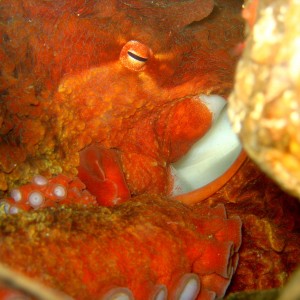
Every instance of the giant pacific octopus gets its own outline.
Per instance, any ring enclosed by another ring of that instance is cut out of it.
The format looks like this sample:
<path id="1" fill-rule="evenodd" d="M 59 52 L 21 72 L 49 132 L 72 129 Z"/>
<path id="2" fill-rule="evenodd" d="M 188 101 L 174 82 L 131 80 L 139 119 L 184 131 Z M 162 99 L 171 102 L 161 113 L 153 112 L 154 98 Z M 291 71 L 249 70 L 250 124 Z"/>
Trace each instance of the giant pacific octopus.
<path id="1" fill-rule="evenodd" d="M 231 86 L 235 62 L 234 47 L 241 37 L 242 23 L 238 13 L 240 6 L 239 1 L 218 2 L 197 0 L 190 3 L 164 1 L 153 4 L 147 2 L 123 1 L 58 1 L 51 3 L 44 1 L 1 1 L 2 13 L 1 81 L 2 99 L 1 108 L 0 189 L 4 191 L 29 181 L 33 175 L 40 174 L 47 177 L 61 173 L 72 176 L 79 174 L 94 194 L 101 194 L 107 204 L 106 198 L 119 201 L 126 200 L 129 196 L 147 192 L 165 194 L 172 192 L 173 180 L 169 165 L 183 156 L 194 143 L 205 134 L 210 127 L 214 116 L 210 106 L 201 98 L 200 94 L 216 94 L 227 96 Z M 107 158 L 104 163 L 115 166 L 114 177 L 120 168 L 125 178 L 120 175 L 117 180 L 119 191 L 115 191 L 109 179 L 102 185 L 101 171 L 95 171 L 95 164 L 102 164 L 101 157 Z M 79 151 L 83 156 L 79 165 Z M 158 22 L 159 15 L 163 19 Z"/>
<path id="2" fill-rule="evenodd" d="M 237 252 L 241 241 L 240 237 L 241 223 L 239 217 L 227 219 L 224 204 L 213 208 L 205 206 L 194 209 L 173 200 L 144 195 L 110 209 L 102 207 L 73 207 L 67 208 L 62 206 L 55 210 L 42 210 L 15 218 L 9 216 L 1 221 L 1 238 L 0 257 L 5 263 L 51 286 L 61 290 L 77 299 L 133 299 L 131 291 L 136 299 L 168 299 L 181 299 L 212 299 L 223 296 L 239 261 Z M 17 248 L 18 254 L 11 255 Z M 115 295 L 122 293 L 122 297 Z"/>
<path id="3" fill-rule="evenodd" d="M 229 1 L 226 6 L 212 1 L 162 2 L 157 5 L 132 1 L 55 1 L 5 1 L 1 3 L 2 69 L 2 115 L 0 159 L 1 167 L 1 189 L 5 192 L 11 188 L 10 197 L 3 205 L 4 211 L 10 214 L 41 207 L 74 203 L 95 205 L 95 195 L 98 202 L 109 206 L 121 203 L 129 198 L 143 193 L 170 194 L 174 186 L 170 164 L 185 154 L 194 143 L 207 132 L 217 114 L 202 94 L 216 93 L 226 97 L 231 86 L 234 63 L 233 49 L 238 40 L 242 24 L 239 16 L 226 30 L 224 24 L 226 15 L 231 15 L 230 4 L 237 12 L 241 4 L 236 1 Z M 116 273 L 106 274 L 107 285 L 97 279 L 92 290 L 77 291 L 74 283 L 65 291 L 76 298 L 102 297 L 103 291 L 114 294 L 113 284 L 130 288 L 136 299 L 154 298 L 165 299 L 168 290 L 170 299 L 196 298 L 211 299 L 223 295 L 236 267 L 237 258 L 231 259 L 239 247 L 240 223 L 228 226 L 235 239 L 220 230 L 218 223 L 227 218 L 224 211 L 209 218 L 211 223 L 215 218 L 217 228 L 206 229 L 202 238 L 198 232 L 207 222 L 192 222 L 187 225 L 197 236 L 184 242 L 185 231 L 174 227 L 168 220 L 165 225 L 179 242 L 187 245 L 173 250 L 184 262 L 184 268 L 167 262 L 173 255 L 162 256 L 162 274 L 146 262 L 153 254 L 145 252 L 141 259 L 144 268 L 130 262 L 123 264 L 129 270 L 122 276 L 122 266 L 112 266 Z M 24 266 L 9 261 L 6 251 L 6 230 L 2 227 L 5 241 L 1 246 L 1 260 L 36 278 L 41 270 L 33 274 Z M 89 283 L 98 272 L 91 265 L 78 280 Z M 168 215 L 172 212 L 175 202 L 163 202 L 151 195 L 156 201 L 158 219 L 164 219 L 159 213 L 159 207 L 169 206 Z M 147 228 L 143 220 L 137 218 L 141 225 L 130 227 L 134 235 L 146 234 Z M 206 271 L 194 269 L 208 239 L 209 244 L 201 263 L 207 264 Z M 128 247 L 131 259 L 141 251 L 130 236 Z M 131 269 L 141 273 L 142 286 L 135 286 Z M 122 232 L 117 230 L 119 222 L 112 222 L 107 228 L 122 239 Z M 221 43 L 214 33 L 227 30 L 226 45 Z M 165 236 L 154 228 L 153 233 L 158 247 Z M 217 243 L 218 230 L 223 235 L 224 247 Z M 191 256 L 190 252 L 197 242 L 203 245 Z M 214 270 L 214 260 L 211 255 L 222 258 Z M 113 264 L 113 253 L 103 263 Z M 201 274 L 205 275 L 202 280 L 200 294 L 198 279 Z M 111 244 L 105 239 L 98 239 L 103 246 Z M 48 272 L 56 282 L 59 274 Z M 128 205 L 133 207 L 139 198 L 134 198 Z M 86 225 L 93 237 L 92 223 Z M 179 217 L 183 206 L 175 209 Z M 54 256 L 65 250 L 51 251 Z M 221 265 L 225 271 L 217 276 Z M 61 287 L 41 279 L 55 288 Z M 81 212 L 75 208 L 74 218 Z M 156 22 L 159 15 L 163 18 L 162 22 Z M 120 297 L 132 297 L 124 292 Z M 96 248 L 97 257 L 103 253 Z M 74 177 L 77 173 L 83 183 Z M 100 231 L 106 229 L 99 223 Z M 154 247 L 153 253 L 162 249 Z M 121 261 L 129 258 L 118 256 Z M 160 288 L 155 295 L 156 284 Z M 34 264 L 27 265 L 31 270 Z M 24 183 L 19 189 L 14 188 Z M 153 272 L 149 279 L 148 272 Z"/>
<path id="4" fill-rule="evenodd" d="M 170 165 L 186 153 L 194 143 L 208 131 L 216 114 L 203 95 L 217 94 L 226 97 L 232 86 L 234 66 L 237 59 L 235 48 L 241 39 L 243 26 L 240 16 L 240 1 L 99 1 L 6 1 L 1 1 L 1 94 L 0 187 L 6 199 L 2 206 L 3 210 L 13 216 L 1 216 L 1 260 L 9 266 L 79 299 L 111 298 L 119 293 L 120 299 L 167 299 L 182 299 L 188 291 L 188 299 L 212 299 L 223 296 L 236 267 L 239 246 L 240 220 L 232 215 L 240 215 L 243 220 L 247 239 L 241 250 L 242 260 L 230 290 L 280 286 L 285 280 L 285 275 L 295 267 L 299 250 L 295 246 L 299 240 L 293 199 L 282 193 L 247 160 L 237 174 L 219 192 L 192 208 L 165 197 L 173 194 L 176 183 Z M 224 182 L 224 178 L 206 192 L 202 189 L 176 198 L 191 204 L 215 192 Z M 256 278 L 252 276 L 256 265 L 261 271 Z M 97 207 L 96 200 L 99 204 L 117 207 L 109 208 Z M 56 262 L 62 260 L 64 267 L 57 269 Z M 230 215 L 228 219 L 223 206 L 218 202 L 223 202 Z M 286 198 L 288 205 L 283 209 L 281 200 Z M 41 251 L 37 260 L 34 249 Z M 234 171 L 225 174 L 227 181 Z M 272 202 L 275 198 L 280 198 L 277 205 Z M 83 260 L 83 253 L 90 253 Z M 34 210 L 24 213 L 19 210 Z"/>

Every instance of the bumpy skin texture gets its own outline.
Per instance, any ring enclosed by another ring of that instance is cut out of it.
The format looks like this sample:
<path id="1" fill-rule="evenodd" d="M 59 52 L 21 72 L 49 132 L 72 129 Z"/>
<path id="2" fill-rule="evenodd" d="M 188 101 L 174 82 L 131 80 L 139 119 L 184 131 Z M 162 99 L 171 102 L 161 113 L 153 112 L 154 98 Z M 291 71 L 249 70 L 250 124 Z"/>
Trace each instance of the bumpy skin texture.
<path id="1" fill-rule="evenodd" d="M 70 178 L 60 174 L 60 175 L 53 177 L 48 180 L 44 177 L 39 175 L 33 177 L 32 182 L 31 182 L 16 189 L 11 190 L 11 196 L 0 202 L 0 214 L 16 214 L 21 212 L 19 211 L 26 211 L 59 205 L 83 204 L 84 205 L 98 205 L 95 196 L 90 193 L 86 188 L 85 184 L 78 178 Z"/>
<path id="2" fill-rule="evenodd" d="M 102 207 L 73 207 L 41 210 L 34 213 L 3 217 L 0 222 L 0 256 L 2 262 L 32 277 L 37 278 L 49 286 L 63 291 L 76 299 L 97 299 L 109 289 L 115 286 L 129 287 L 137 300 L 149 299 L 155 285 L 164 284 L 170 290 L 184 274 L 192 272 L 200 275 L 201 291 L 198 299 L 211 299 L 208 295 L 210 290 L 216 292 L 218 296 L 222 296 L 235 269 L 238 256 L 237 252 L 241 241 L 241 223 L 238 217 L 227 218 L 223 205 L 213 208 L 206 206 L 191 208 L 173 200 L 145 195 L 110 209 Z M 170 299 L 175 299 L 170 295 Z"/>
<path id="3" fill-rule="evenodd" d="M 235 45 L 235 36 L 241 34 L 241 26 L 232 1 L 225 1 L 229 8 L 221 1 L 210 17 L 200 22 L 186 26 L 193 18 L 170 29 L 176 20 L 156 23 L 147 12 L 142 19 L 135 15 L 136 10 L 116 2 L 108 1 L 116 6 L 111 6 L 104 2 L 102 7 L 97 7 L 93 1 L 87 3 L 79 2 L 52 2 L 51 9 L 46 8 L 46 2 L 10 1 L 2 1 L 1 26 L 2 43 L 1 48 L 1 96 L 5 101 L 1 102 L 2 125 L 1 130 L 1 189 L 6 190 L 8 186 L 28 181 L 32 174 L 39 173 L 49 175 L 61 172 L 75 174 L 78 163 L 78 150 L 84 145 L 90 143 L 99 132 L 95 129 L 91 132 L 85 130 L 86 126 L 90 129 L 98 123 L 92 118 L 88 126 L 79 117 L 71 96 L 64 92 L 60 93 L 57 88 L 61 82 L 71 82 L 72 73 L 75 79 L 80 77 L 81 72 L 88 69 L 93 66 L 95 71 L 99 71 L 96 67 L 105 62 L 112 67 L 118 59 L 121 48 L 128 40 L 137 39 L 150 46 L 161 63 L 162 68 L 159 74 L 152 72 L 153 86 L 157 88 L 175 88 L 196 77 L 192 87 L 199 79 L 204 92 L 227 90 L 231 85 L 232 64 L 228 63 L 228 52 L 225 48 L 224 40 Z M 228 210 L 240 215 L 244 223 L 244 238 L 239 268 L 233 281 L 232 290 L 269 288 L 282 285 L 299 260 L 299 229 L 298 216 L 299 206 L 295 200 L 283 193 L 249 161 L 234 178 L 217 194 L 207 200 L 212 203 L 225 202 Z M 17 245 L 14 249 L 14 256 L 18 262 L 22 258 L 24 254 Z M 143 31 L 145 24 L 152 24 L 152 30 Z M 84 106 L 80 112 L 83 117 L 86 110 Z M 8 234 L 5 240 L 14 243 Z M 87 113 L 87 119 L 91 117 L 90 108 Z M 138 10 L 146 13 L 148 7 Z M 215 66 L 220 67 L 219 73 L 215 71 Z M 225 12 L 224 17 L 220 16 L 220 11 Z M 62 79 L 64 72 L 70 73 Z M 36 249 L 31 249 L 34 256 Z M 204 26 L 209 30 L 201 30 Z M 107 36 L 107 32 L 115 33 Z M 68 101 L 64 102 L 62 96 Z M 79 238 L 78 243 L 83 244 Z M 72 48 L 66 46 L 71 44 Z"/>
<path id="4" fill-rule="evenodd" d="M 248 25 L 244 51 L 237 68 L 234 89 L 229 99 L 229 114 L 235 130 L 239 135 L 247 152 L 256 163 L 284 189 L 299 199 L 299 160 L 300 155 L 299 122 L 299 77 L 299 38 L 300 28 L 298 20 L 300 8 L 299 1 L 284 1 L 255 0 L 247 1 L 243 13 Z M 217 198 L 224 196 L 232 202 L 232 197 L 239 198 L 231 206 L 236 213 L 239 209 L 245 228 L 250 230 L 245 231 L 241 260 L 246 260 L 240 266 L 236 273 L 243 279 L 234 289 L 268 288 L 277 287 L 285 283 L 287 275 L 299 265 L 299 206 L 296 199 L 283 193 L 264 176 L 260 175 L 252 163 L 248 163 L 244 168 L 249 168 L 243 177 L 241 171 L 233 182 L 233 190 L 226 188 L 218 194 Z M 293 292 L 288 291 L 287 299 L 293 299 Z M 249 181 L 248 188 L 243 182 Z M 253 250 L 244 251 L 251 246 Z M 251 266 L 255 266 L 256 273 Z M 246 209 L 250 215 L 245 214 Z M 246 197 L 241 195 L 245 193 Z"/>
<path id="5" fill-rule="evenodd" d="M 216 93 L 227 95 L 232 83 L 233 72 L 236 59 L 232 52 L 242 35 L 242 25 L 240 14 L 241 3 L 237 0 L 217 1 L 191 1 L 169 5 L 163 1 L 157 6 L 148 1 L 143 2 L 129 1 L 61 1 L 49 2 L 40 0 L 30 1 L 1 1 L 1 33 L 2 41 L 0 49 L 1 65 L 1 90 L 0 171 L 0 189 L 4 191 L 13 186 L 25 183 L 35 174 L 48 176 L 62 172 L 67 175 L 76 175 L 79 162 L 79 151 L 89 144 L 99 142 L 103 147 L 117 149 L 131 194 L 138 194 L 147 191 L 164 193 L 168 192 L 168 164 L 183 155 L 190 146 L 211 125 L 205 109 L 191 97 L 200 93 Z M 150 56 L 142 72 L 129 70 L 120 63 L 119 56 L 123 46 L 130 40 L 137 40 L 148 47 Z M 164 19 L 157 22 L 156 15 L 164 15 Z"/>
<path id="6" fill-rule="evenodd" d="M 173 212 L 170 216 L 172 220 L 168 223 L 164 217 L 160 221 L 161 213 L 155 214 L 155 222 L 163 222 L 163 229 L 170 233 L 174 225 L 173 218 L 187 212 L 197 216 L 201 207 L 214 206 L 221 203 L 225 205 L 229 217 L 239 215 L 243 223 L 242 237 L 243 235 L 242 245 L 239 252 L 239 264 L 230 286 L 228 293 L 247 290 L 261 290 L 283 286 L 291 274 L 300 262 L 300 251 L 299 247 L 300 239 L 300 224 L 299 220 L 300 206 L 298 200 L 285 193 L 260 171 L 258 167 L 248 159 L 235 176 L 219 191 L 211 197 L 191 208 L 187 208 L 173 201 L 164 203 L 164 212 L 169 209 Z M 10 254 L 10 261 L 12 266 L 20 270 L 19 262 L 23 259 L 24 251 L 17 245 L 12 256 Z M 106 218 L 101 221 L 100 217 L 90 212 L 99 210 L 109 212 L 108 208 L 100 208 L 87 212 L 89 217 L 99 219 L 98 231 L 101 230 L 102 222 L 106 222 Z M 1 232 L 5 235 L 4 244 L 14 243 L 13 232 L 7 233 Z M 29 259 L 34 260 L 37 256 L 36 252 L 34 248 L 21 265 Z M 65 226 L 65 218 L 61 217 L 55 221 L 57 226 Z M 36 219 L 39 215 L 42 221 L 45 213 L 41 210 L 33 213 Z M 133 243 L 129 248 L 134 252 L 140 247 Z M 135 222 L 140 222 L 144 225 L 143 212 Z M 17 222 L 18 216 L 15 216 L 15 220 L 10 228 L 14 231 Z M 132 209 L 136 204 L 122 204 L 126 207 Z M 108 235 L 115 235 L 115 231 L 113 226 Z M 118 222 L 113 225 L 118 229 L 123 226 Z M 69 261 L 69 255 L 67 251 L 63 260 Z M 159 211 L 160 204 L 155 204 L 153 209 Z M 8 219 L 2 216 L 2 220 L 6 225 Z M 80 237 L 75 242 L 82 246 Z M 178 249 L 179 255 L 183 255 L 182 249 Z M 101 250 L 96 259 L 102 255 Z M 146 253 L 145 262 L 149 260 Z M 90 238 L 88 233 L 85 242 Z M 146 276 L 142 271 L 138 274 Z M 122 211 L 121 207 L 115 211 Z M 87 230 L 90 225 L 85 224 Z M 201 246 L 195 251 L 200 251 Z M 133 279 L 129 277 L 127 282 Z M 122 229 L 119 234 L 122 236 Z M 128 222 L 124 220 L 120 223 Z M 158 199 L 153 197 L 152 200 Z"/>
<path id="7" fill-rule="evenodd" d="M 299 133 L 300 125 L 300 86 L 299 57 L 300 47 L 299 42 L 300 28 L 298 20 L 300 12 L 300 5 L 298 1 L 284 1 L 257 0 L 248 2 L 244 14 L 249 24 L 245 50 L 238 65 L 234 90 L 230 98 L 230 105 L 229 110 L 234 129 L 238 133 L 242 140 L 245 148 L 253 160 L 257 162 L 261 168 L 282 186 L 286 190 L 295 196 L 300 197 L 300 137 Z"/>
<path id="8" fill-rule="evenodd" d="M 260 290 L 280 287 L 285 284 L 288 278 L 300 263 L 300 252 L 299 248 L 300 238 L 300 224 L 299 220 L 300 206 L 296 198 L 294 198 L 283 192 L 274 182 L 261 172 L 253 162 L 248 159 L 236 175 L 221 189 L 211 197 L 203 202 L 207 204 L 214 205 L 217 203 L 225 203 L 226 209 L 229 215 L 232 213 L 240 216 L 243 223 L 243 240 L 240 252 L 240 259 L 238 268 L 229 291 Z"/>

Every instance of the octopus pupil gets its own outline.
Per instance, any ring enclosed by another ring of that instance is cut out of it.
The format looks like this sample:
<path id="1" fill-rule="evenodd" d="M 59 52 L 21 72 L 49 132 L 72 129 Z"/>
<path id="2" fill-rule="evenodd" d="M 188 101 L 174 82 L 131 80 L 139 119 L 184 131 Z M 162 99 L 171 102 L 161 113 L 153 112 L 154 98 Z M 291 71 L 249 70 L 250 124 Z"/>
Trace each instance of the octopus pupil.
<path id="1" fill-rule="evenodd" d="M 129 51 L 128 50 L 128 55 L 133 58 L 137 60 L 142 62 L 146 62 L 147 60 L 147 58 L 141 57 Z"/>

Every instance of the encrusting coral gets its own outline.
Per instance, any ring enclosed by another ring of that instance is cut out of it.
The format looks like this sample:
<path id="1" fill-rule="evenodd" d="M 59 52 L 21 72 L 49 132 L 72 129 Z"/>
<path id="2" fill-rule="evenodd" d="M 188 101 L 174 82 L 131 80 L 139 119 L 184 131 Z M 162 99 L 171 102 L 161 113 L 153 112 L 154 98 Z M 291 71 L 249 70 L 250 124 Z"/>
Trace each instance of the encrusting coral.
<path id="1" fill-rule="evenodd" d="M 300 12 L 300 5 L 298 1 L 289 1 L 279 0 L 275 1 L 261 0 L 248 1 L 244 14 L 249 22 L 247 38 L 245 42 L 245 49 L 237 67 L 234 90 L 230 97 L 229 114 L 233 123 L 233 128 L 239 135 L 245 148 L 253 160 L 284 189 L 295 196 L 300 197 L 300 137 L 299 133 L 300 127 L 300 71 L 300 45 L 299 41 L 300 29 L 298 19 Z"/>

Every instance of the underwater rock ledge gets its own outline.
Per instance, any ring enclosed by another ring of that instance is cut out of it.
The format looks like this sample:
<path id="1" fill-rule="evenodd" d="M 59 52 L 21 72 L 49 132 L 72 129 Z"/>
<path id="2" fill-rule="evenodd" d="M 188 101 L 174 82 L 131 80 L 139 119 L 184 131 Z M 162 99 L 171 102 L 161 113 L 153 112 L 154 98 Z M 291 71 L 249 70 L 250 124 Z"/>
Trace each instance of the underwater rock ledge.
<path id="1" fill-rule="evenodd" d="M 260 167 L 264 171 L 284 189 L 296 197 L 300 198 L 300 94 L 300 45 L 299 41 L 300 31 L 299 19 L 300 11 L 300 2 L 295 0 L 288 1 L 280 0 L 273 1 L 267 0 L 248 1 L 243 14 L 247 17 L 248 23 L 247 38 L 245 42 L 245 48 L 237 67 L 234 89 L 229 99 L 229 115 L 233 124 L 233 128 L 239 135 L 247 153 Z"/>

